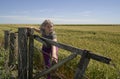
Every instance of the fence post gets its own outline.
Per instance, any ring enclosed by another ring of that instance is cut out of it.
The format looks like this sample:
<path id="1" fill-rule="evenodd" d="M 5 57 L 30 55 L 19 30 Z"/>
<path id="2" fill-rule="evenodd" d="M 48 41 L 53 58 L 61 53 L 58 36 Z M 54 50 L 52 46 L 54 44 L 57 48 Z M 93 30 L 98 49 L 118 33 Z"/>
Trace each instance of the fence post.
<path id="1" fill-rule="evenodd" d="M 90 60 L 89 53 L 89 51 L 85 50 L 83 53 L 79 63 L 78 62 L 78 67 L 76 71 L 74 79 L 82 79 L 84 75 L 86 69 Z"/>
<path id="2" fill-rule="evenodd" d="M 9 43 L 9 32 L 10 31 L 6 30 L 4 32 L 4 49 L 8 49 Z"/>
<path id="3" fill-rule="evenodd" d="M 34 37 L 33 33 L 34 33 L 33 29 L 28 29 L 29 41 L 29 46 L 28 59 L 28 79 L 32 79 L 33 77 L 33 61 L 34 47 Z"/>
<path id="4" fill-rule="evenodd" d="M 25 28 L 18 28 L 18 79 L 27 79 L 27 29 Z"/>
<path id="5" fill-rule="evenodd" d="M 10 33 L 10 41 L 9 45 L 10 43 L 9 47 L 10 45 L 9 54 L 9 59 L 8 66 L 12 65 L 12 63 L 13 63 L 15 59 L 16 47 L 16 34 L 14 33 Z"/>

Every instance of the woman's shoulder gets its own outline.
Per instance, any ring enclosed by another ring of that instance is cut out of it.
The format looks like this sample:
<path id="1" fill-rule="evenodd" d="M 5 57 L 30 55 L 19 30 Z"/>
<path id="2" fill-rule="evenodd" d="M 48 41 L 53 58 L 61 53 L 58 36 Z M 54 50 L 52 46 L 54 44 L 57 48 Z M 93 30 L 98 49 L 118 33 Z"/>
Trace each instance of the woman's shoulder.
<path id="1" fill-rule="evenodd" d="M 57 36 L 55 32 L 56 31 L 54 31 L 50 33 L 50 36 L 52 36 L 52 38 L 57 38 Z"/>

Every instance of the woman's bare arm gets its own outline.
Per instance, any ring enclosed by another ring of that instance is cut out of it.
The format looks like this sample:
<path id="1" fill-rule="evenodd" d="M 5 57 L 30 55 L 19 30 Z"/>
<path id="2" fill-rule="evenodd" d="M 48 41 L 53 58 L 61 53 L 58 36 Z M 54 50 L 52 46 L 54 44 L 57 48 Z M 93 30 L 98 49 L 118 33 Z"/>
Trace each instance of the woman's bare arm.
<path id="1" fill-rule="evenodd" d="M 35 27 L 32 27 L 26 26 L 26 28 L 29 28 L 34 30 L 39 33 L 40 33 L 40 29 Z"/>
<path id="2" fill-rule="evenodd" d="M 57 63 L 58 62 L 58 58 L 56 48 L 57 47 L 53 45 L 52 48 L 52 60 L 56 62 Z M 54 39 L 52 40 L 56 42 L 57 40 L 58 39 Z"/>
<path id="3" fill-rule="evenodd" d="M 40 29 L 36 28 L 33 28 L 36 32 L 40 33 Z"/>

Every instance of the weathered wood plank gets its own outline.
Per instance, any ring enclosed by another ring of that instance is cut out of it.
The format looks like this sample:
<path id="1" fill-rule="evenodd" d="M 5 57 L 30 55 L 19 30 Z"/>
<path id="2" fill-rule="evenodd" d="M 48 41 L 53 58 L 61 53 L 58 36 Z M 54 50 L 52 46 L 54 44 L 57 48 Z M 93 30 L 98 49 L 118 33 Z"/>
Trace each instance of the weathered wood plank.
<path id="1" fill-rule="evenodd" d="M 18 79 L 27 79 L 27 29 L 25 28 L 18 28 Z"/>
<path id="2" fill-rule="evenodd" d="M 34 35 L 34 38 L 38 41 L 45 44 L 46 42 L 52 44 L 50 45 L 54 45 L 65 50 L 67 50 L 71 52 L 75 52 L 81 55 L 83 54 L 82 50 L 81 49 L 70 46 L 60 43 L 53 41 L 52 40 L 41 37 L 37 36 L 39 35 Z"/>
<path id="3" fill-rule="evenodd" d="M 9 33 L 11 33 L 7 30 L 5 30 L 4 33 L 4 49 L 8 49 L 9 45 Z"/>
<path id="4" fill-rule="evenodd" d="M 15 33 L 15 61 L 18 61 L 18 33 Z M 16 64 L 17 64 L 17 63 L 16 62 Z"/>
<path id="5" fill-rule="evenodd" d="M 52 40 L 41 37 L 40 37 L 36 35 L 34 35 L 34 37 L 37 41 L 44 43 L 42 42 L 43 40 L 45 44 L 45 42 L 46 42 L 56 46 L 65 50 L 67 50 L 71 52 L 75 52 L 80 55 L 82 55 L 84 50 L 81 50 L 81 49 L 70 46 L 60 43 L 52 41 Z M 90 57 L 91 58 L 98 61 L 108 64 L 110 63 L 111 59 L 103 56 L 97 55 L 91 52 L 88 53 L 88 54 Z"/>
<path id="6" fill-rule="evenodd" d="M 78 54 L 74 53 L 72 54 L 58 63 L 54 65 L 48 69 L 46 69 L 43 71 L 34 76 L 33 79 L 37 79 L 47 74 L 61 66 L 65 63 L 71 60 L 77 56 L 77 55 Z"/>
<path id="7" fill-rule="evenodd" d="M 10 33 L 10 43 L 9 47 L 10 45 L 9 52 L 9 59 L 8 66 L 12 65 L 12 63 L 13 63 L 15 59 L 15 55 L 16 49 L 15 50 L 16 46 L 16 37 L 15 33 Z"/>
<path id="8" fill-rule="evenodd" d="M 28 58 L 28 63 L 29 61 L 28 66 L 28 79 L 32 79 L 33 77 L 33 56 L 34 52 L 33 54 L 34 50 L 34 38 L 33 33 L 34 33 L 33 29 L 28 29 L 29 39 L 29 50 L 28 55 L 29 53 Z"/>
<path id="9" fill-rule="evenodd" d="M 93 59 L 103 63 L 110 64 L 111 59 L 106 57 L 95 54 L 91 52 L 89 52 L 89 57 Z"/>
<path id="10" fill-rule="evenodd" d="M 86 69 L 89 63 L 90 59 L 88 55 L 89 52 L 88 51 L 84 51 L 84 54 L 82 56 L 78 65 L 78 67 L 76 71 L 74 79 L 82 79 Z"/>

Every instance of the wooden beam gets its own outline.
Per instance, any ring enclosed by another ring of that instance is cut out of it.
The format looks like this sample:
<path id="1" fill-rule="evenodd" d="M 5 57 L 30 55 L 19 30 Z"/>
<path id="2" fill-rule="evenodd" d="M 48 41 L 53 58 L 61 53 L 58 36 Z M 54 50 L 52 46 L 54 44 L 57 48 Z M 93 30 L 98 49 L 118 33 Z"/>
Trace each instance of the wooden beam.
<path id="1" fill-rule="evenodd" d="M 89 63 L 90 59 L 89 55 L 88 54 L 89 52 L 85 50 L 83 55 L 82 56 L 78 65 L 78 67 L 76 71 L 74 79 L 82 79 L 84 75 L 86 69 Z"/>
<path id="2" fill-rule="evenodd" d="M 71 60 L 77 56 L 78 55 L 74 53 L 72 54 L 66 58 L 62 60 L 58 63 L 54 65 L 48 69 L 46 69 L 43 71 L 34 76 L 34 78 L 32 79 L 37 79 L 47 74 L 61 66 L 65 63 Z"/>
<path id="3" fill-rule="evenodd" d="M 54 45 L 65 50 L 72 52 L 76 52 L 78 54 L 82 55 L 83 53 L 81 49 L 70 46 L 60 43 L 53 41 L 52 40 L 41 37 L 37 36 L 39 35 L 34 35 L 34 38 L 38 41 L 45 44 L 46 43 L 51 43 L 49 44 Z"/>
<path id="4" fill-rule="evenodd" d="M 33 37 L 34 32 L 33 29 L 28 29 L 29 41 L 29 46 L 28 59 L 28 79 L 33 79 L 33 61 L 34 47 L 34 35 Z"/>
<path id="5" fill-rule="evenodd" d="M 18 79 L 27 79 L 27 29 L 25 28 L 18 28 Z"/>
<path id="6" fill-rule="evenodd" d="M 39 35 L 34 35 L 34 37 L 36 40 L 40 42 L 42 41 L 52 44 L 50 45 L 54 45 L 58 47 L 71 52 L 75 52 L 80 55 L 85 54 L 83 52 L 84 50 L 77 48 L 76 48 L 72 46 L 67 45 L 53 41 L 52 40 L 41 37 L 37 36 Z M 91 58 L 98 61 L 108 64 L 110 63 L 111 59 L 103 56 L 97 55 L 91 52 L 88 53 L 88 54 L 90 57 Z M 44 42 L 42 42 L 42 43 L 43 43 Z"/>
<path id="7" fill-rule="evenodd" d="M 4 49 L 8 49 L 9 45 L 9 33 L 11 33 L 7 30 L 5 30 L 4 33 Z"/>
<path id="8" fill-rule="evenodd" d="M 16 47 L 16 34 L 14 33 L 10 33 L 10 43 L 9 47 L 10 45 L 9 52 L 9 59 L 8 66 L 12 65 L 12 63 L 13 63 L 15 59 Z"/>

